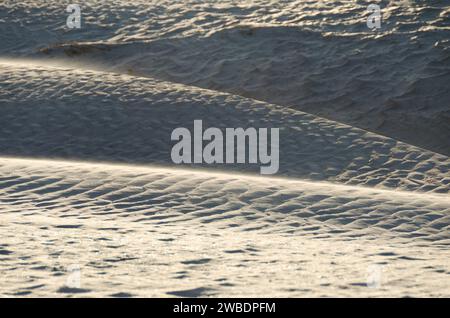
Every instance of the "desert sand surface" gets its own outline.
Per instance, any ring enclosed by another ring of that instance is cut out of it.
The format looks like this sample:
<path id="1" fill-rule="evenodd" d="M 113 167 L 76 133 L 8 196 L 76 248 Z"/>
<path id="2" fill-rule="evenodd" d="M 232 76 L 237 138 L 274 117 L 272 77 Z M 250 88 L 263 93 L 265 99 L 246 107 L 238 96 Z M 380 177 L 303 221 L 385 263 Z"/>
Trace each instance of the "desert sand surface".
<path id="1" fill-rule="evenodd" d="M 113 72 L 129 73 L 231 93 L 296 109 L 374 132 L 449 156 L 450 114 L 448 106 L 450 73 L 450 7 L 446 1 L 389 0 L 382 3 L 383 11 L 381 31 L 374 32 L 366 27 L 367 6 L 374 1 L 299 0 L 287 1 L 255 0 L 238 2 L 222 1 L 187 0 L 182 2 L 169 0 L 91 1 L 82 8 L 84 27 L 76 31 L 68 30 L 65 25 L 67 1 L 5 1 L 0 12 L 2 39 L 1 55 L 12 57 L 22 56 L 47 59 L 63 59 L 66 66 L 71 63 L 77 67 L 106 69 Z"/>
<path id="2" fill-rule="evenodd" d="M 0 297 L 450 297 L 450 89 L 450 69 L 448 31 L 450 9 L 441 2 L 392 1 L 386 6 L 384 30 L 373 32 L 364 25 L 365 3 L 349 1 L 249 1 L 239 5 L 231 1 L 93 1 L 82 7 L 84 25 L 79 31 L 65 29 L 66 1 L 42 1 L 0 2 L 0 250 Z M 259 165 L 243 164 L 211 165 L 174 165 L 171 159 L 171 132 L 178 127 L 191 127 L 198 118 L 208 127 L 259 127 L 280 129 L 280 170 L 275 176 L 260 176 Z"/>
<path id="3" fill-rule="evenodd" d="M 42 160 L 2 159 L 0 163 L 2 208 L 1 232 L 2 278 L 1 293 L 6 296 L 28 295 L 33 296 L 198 296 L 271 297 L 294 296 L 448 296 L 450 199 L 442 194 L 427 194 L 375 189 L 315 182 L 247 176 L 152 167 L 125 166 Z M 81 269 L 81 287 L 65 287 L 73 265 Z M 374 288 L 367 287 L 370 270 L 382 271 L 380 286 Z"/>

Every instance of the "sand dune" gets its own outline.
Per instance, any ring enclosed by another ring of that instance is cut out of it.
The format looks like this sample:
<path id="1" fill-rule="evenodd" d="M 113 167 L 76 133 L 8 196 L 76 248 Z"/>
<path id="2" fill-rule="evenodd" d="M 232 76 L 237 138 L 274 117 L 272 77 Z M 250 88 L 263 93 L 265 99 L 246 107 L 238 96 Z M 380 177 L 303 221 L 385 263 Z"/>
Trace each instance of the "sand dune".
<path id="1" fill-rule="evenodd" d="M 345 183 L 414 190 L 448 193 L 450 160 L 445 156 L 426 151 L 385 137 L 287 108 L 227 94 L 151 79 L 105 72 L 58 68 L 45 65 L 27 65 L 2 61 L 0 73 L 0 79 L 6 89 L 0 91 L 0 100 L 9 101 L 0 108 L 0 143 L 3 155 L 85 159 L 101 161 L 171 164 L 170 152 L 173 144 L 170 140 L 171 132 L 177 127 L 192 128 L 194 119 L 202 119 L 206 127 L 280 127 L 280 175 Z M 259 165 L 222 165 L 220 168 L 251 172 L 258 171 Z"/>
<path id="2" fill-rule="evenodd" d="M 69 43 L 43 49 L 37 56 L 73 60 L 77 63 L 84 60 L 84 67 L 94 68 L 99 66 L 112 71 L 156 78 L 235 94 L 293 108 L 368 130 L 438 152 L 449 155 L 450 115 L 447 104 L 450 97 L 447 84 L 450 80 L 449 47 L 425 36 L 411 40 L 405 35 L 392 35 L 377 39 L 354 36 L 325 36 L 320 33 L 300 30 L 296 27 L 276 27 L 240 26 L 218 32 L 201 39 L 197 37 L 155 40 L 150 42 L 112 43 Z M 419 71 L 417 66 L 423 62 L 422 50 L 431 60 Z M 408 66 L 403 68 L 392 67 L 399 64 Z M 405 43 L 400 50 L 397 43 Z"/>
<path id="3" fill-rule="evenodd" d="M 203 297 L 418 296 L 450 296 L 450 243 L 449 74 L 448 7 L 441 2 L 388 3 L 384 9 L 383 29 L 374 33 L 365 26 L 366 3 L 350 1 L 248 1 L 242 3 L 190 0 L 179 3 L 172 1 L 90 1 L 82 7 L 84 28 L 69 31 L 65 26 L 65 1 L 26 0 L 0 2 L 0 289 L 0 296 L 113 297 Z M 175 165 L 171 159 L 171 132 L 178 127 L 192 128 L 195 119 L 201 119 L 205 127 L 280 128 L 280 173 L 271 177 L 258 176 L 260 165 L 238 164 L 216 165 Z"/>
<path id="4" fill-rule="evenodd" d="M 150 79 L 112 73 L 3 61 L 0 77 L 4 86 L 0 100 L 9 101 L 2 106 L 1 131 L 2 155 L 123 162 L 128 165 L 118 165 L 7 158 L 0 159 L 2 230 L 2 271 L 4 278 L 1 293 L 6 296 L 245 296 L 406 296 L 443 296 L 449 293 L 447 284 L 450 204 L 448 197 L 448 158 L 384 137 L 294 110 L 231 95 Z M 279 174 L 296 179 L 264 178 L 250 174 L 256 170 L 249 165 L 225 167 L 230 171 L 218 173 L 221 168 L 181 170 L 170 163 L 170 132 L 174 127 L 187 126 L 196 118 L 201 118 L 211 126 L 273 126 L 281 128 L 282 154 Z M 74 267 L 80 269 L 82 284 L 76 288 L 67 283 Z M 373 270 L 384 278 L 377 288 L 368 288 Z M 129 163 L 158 164 L 165 167 L 133 166 Z"/>
<path id="5" fill-rule="evenodd" d="M 1 159 L 0 164 L 2 260 L 1 264 L 2 280 L 0 291 L 5 296 L 23 295 L 140 296 L 342 296 L 350 295 L 385 296 L 446 296 L 450 291 L 446 281 L 449 274 L 450 201 L 447 195 L 424 194 L 278 179 L 195 171 L 160 168 L 14 159 Z M 81 268 L 82 284 L 79 288 L 66 288 L 71 266 Z M 383 272 L 379 288 L 367 288 L 368 276 L 374 267 Z"/>
<path id="6" fill-rule="evenodd" d="M 0 50 L 4 55 L 40 58 L 64 58 L 66 63 L 81 63 L 85 68 L 101 66 L 117 72 L 129 73 L 231 93 L 293 108 L 364 129 L 449 156 L 450 114 L 448 107 L 450 71 L 448 31 L 450 24 L 448 4 L 441 1 L 390 1 L 383 5 L 384 16 L 381 32 L 373 32 L 366 27 L 367 7 L 370 1 L 264 1 L 248 1 L 238 5 L 214 1 L 190 0 L 181 4 L 170 1 L 91 1 L 83 6 L 83 24 L 87 27 L 75 32 L 64 29 L 64 1 L 5 1 L 0 11 L 2 43 Z"/>

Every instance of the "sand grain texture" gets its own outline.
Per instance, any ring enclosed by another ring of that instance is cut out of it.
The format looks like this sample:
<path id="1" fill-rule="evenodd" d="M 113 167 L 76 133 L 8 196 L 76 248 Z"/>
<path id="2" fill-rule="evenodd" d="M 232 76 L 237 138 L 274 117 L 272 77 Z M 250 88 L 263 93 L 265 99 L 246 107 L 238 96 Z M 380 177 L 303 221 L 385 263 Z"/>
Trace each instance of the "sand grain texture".
<path id="1" fill-rule="evenodd" d="M 384 7 L 383 29 L 373 33 L 364 24 L 367 3 L 350 1 L 247 1 L 243 4 L 209 1 L 92 1 L 82 7 L 83 26 L 79 31 L 65 28 L 65 2 L 29 0 L 0 2 L 0 241 L 0 297 L 310 297 L 314 296 L 363 297 L 450 297 L 450 143 L 448 7 L 442 1 L 410 4 L 390 2 Z M 171 132 L 178 127 L 192 128 L 195 119 L 201 119 L 205 127 L 280 128 L 280 170 L 276 176 L 259 176 L 259 165 L 174 165 L 171 160 Z"/>

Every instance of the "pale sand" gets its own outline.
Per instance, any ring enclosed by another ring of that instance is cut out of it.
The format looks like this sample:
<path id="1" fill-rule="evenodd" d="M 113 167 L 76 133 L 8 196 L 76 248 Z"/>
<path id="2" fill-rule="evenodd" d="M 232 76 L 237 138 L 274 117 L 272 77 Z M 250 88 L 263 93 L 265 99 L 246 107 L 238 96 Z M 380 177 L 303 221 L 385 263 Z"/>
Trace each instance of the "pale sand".
<path id="1" fill-rule="evenodd" d="M 249 1 L 238 6 L 226 1 L 93 1 L 82 7 L 84 27 L 78 31 L 65 29 L 64 1 L 31 1 L 0 2 L 0 297 L 51 296 L 61 297 L 126 296 L 260 296 L 264 297 L 359 296 L 450 296 L 450 198 L 449 41 L 444 35 L 449 30 L 449 8 L 444 5 L 390 3 L 386 6 L 382 32 L 372 32 L 364 26 L 365 4 L 306 1 Z M 170 157 L 170 134 L 175 127 L 192 128 L 194 119 L 202 119 L 205 127 L 280 127 L 280 173 L 273 177 L 258 177 L 259 165 L 173 166 Z"/>
<path id="2" fill-rule="evenodd" d="M 447 195 L 419 194 L 279 179 L 272 179 L 157 168 L 10 159 L 2 159 L 0 163 L 1 185 L 1 265 L 2 281 L 0 292 L 3 296 L 61 296 L 65 295 L 92 296 L 259 296 L 269 297 L 294 296 L 448 296 L 450 292 L 448 281 L 450 253 L 449 248 L 450 200 Z M 73 266 L 80 268 L 81 279 L 79 287 L 66 288 Z M 373 286 L 371 275 L 379 269 L 381 275 Z"/>
<path id="3" fill-rule="evenodd" d="M 0 140 L 3 154 L 102 161 L 125 161 L 127 165 L 118 166 L 75 162 L 69 163 L 47 160 L 1 159 L 2 260 L 2 295 L 57 296 L 166 296 L 448 296 L 450 217 L 448 158 L 409 145 L 300 112 L 235 96 L 143 78 L 102 72 L 67 69 L 46 65 L 25 65 L 3 61 L 0 77 L 7 88 L 0 99 L 11 101 L 2 107 Z M 259 167 L 249 165 L 210 167 L 228 169 L 226 174 L 195 169 L 186 170 L 170 167 L 170 131 L 177 126 L 190 127 L 194 118 L 201 118 L 212 127 L 246 127 L 246 123 L 281 128 L 281 152 L 280 175 L 297 179 L 263 178 L 249 174 Z M 73 265 L 80 268 L 81 286 L 69 287 Z M 129 162 L 167 165 L 159 168 L 131 166 Z M 380 275 L 375 288 L 370 288 L 372 275 Z M 26 122 L 28 129 L 21 129 Z"/>
<path id="4" fill-rule="evenodd" d="M 340 183 L 428 192 L 448 193 L 450 189 L 450 161 L 448 157 L 431 152 L 385 137 L 287 108 L 233 95 L 152 79 L 114 73 L 56 67 L 43 63 L 0 60 L 0 80 L 4 88 L 0 93 L 0 100 L 8 101 L 0 109 L 0 142 L 2 155 L 76 159 L 100 161 L 171 164 L 170 150 L 174 144 L 170 139 L 171 132 L 178 127 L 193 128 L 194 119 L 202 119 L 205 127 L 275 127 L 280 128 L 280 166 L 279 175 L 317 180 L 326 180 Z M 259 172 L 259 165 L 220 165 L 215 168 L 246 172 Z"/>
<path id="5" fill-rule="evenodd" d="M 450 98 L 450 41 L 448 37 L 450 26 L 450 5 L 445 1 L 392 1 L 381 4 L 383 17 L 381 30 L 374 32 L 366 27 L 367 5 L 373 1 L 299 0 L 286 1 L 270 0 L 250 0 L 239 3 L 222 1 L 186 0 L 182 2 L 169 0 L 91 1 L 82 7 L 83 26 L 79 31 L 66 29 L 64 10 L 67 2 L 61 0 L 53 1 L 23 0 L 0 3 L 0 30 L 2 45 L 0 52 L 3 56 L 43 58 L 48 59 L 63 58 L 67 66 L 71 63 L 83 68 L 103 68 L 111 71 L 134 74 L 226 92 L 278 104 L 365 129 L 450 156 L 450 112 L 448 102 Z"/>

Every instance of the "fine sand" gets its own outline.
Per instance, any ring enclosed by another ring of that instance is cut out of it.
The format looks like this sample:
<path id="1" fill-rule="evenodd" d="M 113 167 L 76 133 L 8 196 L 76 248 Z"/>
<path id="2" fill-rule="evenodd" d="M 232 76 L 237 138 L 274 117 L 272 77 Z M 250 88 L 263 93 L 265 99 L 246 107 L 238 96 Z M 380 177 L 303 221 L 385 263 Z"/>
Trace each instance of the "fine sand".
<path id="1" fill-rule="evenodd" d="M 83 7 L 83 28 L 69 31 L 65 27 L 65 1 L 0 2 L 0 213 L 0 297 L 36 296 L 67 297 L 267 297 L 450 296 L 450 94 L 449 40 L 443 34 L 448 31 L 450 10 L 443 5 L 392 1 L 385 9 L 383 29 L 373 33 L 364 25 L 365 5 L 351 1 L 330 1 L 326 3 L 314 1 L 248 1 L 240 6 L 230 1 L 93 1 Z M 175 165 L 171 159 L 171 132 L 178 127 L 192 128 L 194 120 L 202 119 L 204 127 L 280 128 L 280 163 L 278 175 L 260 177 L 259 164 Z"/>

